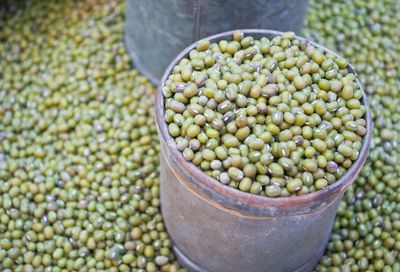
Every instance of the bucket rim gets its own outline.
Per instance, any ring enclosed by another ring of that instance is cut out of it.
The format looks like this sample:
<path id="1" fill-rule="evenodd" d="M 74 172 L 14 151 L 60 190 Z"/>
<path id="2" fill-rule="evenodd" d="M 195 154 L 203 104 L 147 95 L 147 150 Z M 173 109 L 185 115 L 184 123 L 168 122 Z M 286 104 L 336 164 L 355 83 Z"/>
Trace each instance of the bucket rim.
<path id="1" fill-rule="evenodd" d="M 183 157 L 182 152 L 178 150 L 173 137 L 168 132 L 167 124 L 164 119 L 164 97 L 162 93 L 162 89 L 168 77 L 182 58 L 187 57 L 190 51 L 195 48 L 198 41 L 195 41 L 180 52 L 171 62 L 163 74 L 157 89 L 155 105 L 155 115 L 157 128 L 161 144 L 161 148 L 170 164 L 174 169 L 174 174 L 180 176 L 182 180 L 192 187 L 201 195 L 221 206 L 247 215 L 266 216 L 291 215 L 307 213 L 325 207 L 344 193 L 357 177 L 366 160 L 371 143 L 372 131 L 372 124 L 370 111 L 367 100 L 367 97 L 358 78 L 355 69 L 349 63 L 346 68 L 356 76 L 356 82 L 363 94 L 361 102 L 366 108 L 365 121 L 366 119 L 366 133 L 363 137 L 362 146 L 358 157 L 341 178 L 323 189 L 310 193 L 298 196 L 280 197 L 275 198 L 247 193 L 223 184 L 206 174 L 202 170 L 192 163 L 187 161 Z M 279 31 L 264 29 L 239 29 L 246 36 L 251 36 L 259 38 L 264 36 L 270 38 L 277 36 L 283 33 Z M 200 40 L 207 39 L 211 42 L 217 42 L 222 39 L 231 40 L 233 33 L 238 30 L 232 30 L 205 37 Z M 340 57 L 340 55 L 329 49 L 319 44 L 296 35 L 296 39 L 307 42 L 317 48 L 321 49 L 325 52 Z"/>

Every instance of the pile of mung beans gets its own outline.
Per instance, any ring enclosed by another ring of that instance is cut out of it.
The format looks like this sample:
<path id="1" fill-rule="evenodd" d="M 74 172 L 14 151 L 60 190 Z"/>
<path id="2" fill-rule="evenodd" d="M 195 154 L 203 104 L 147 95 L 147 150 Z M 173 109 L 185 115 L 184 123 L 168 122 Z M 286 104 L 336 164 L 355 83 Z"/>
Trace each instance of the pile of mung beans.
<path id="1" fill-rule="evenodd" d="M 131 60 L 125 50 L 123 42 L 123 22 L 124 10 L 123 1 L 100 1 L 95 0 L 75 1 L 19 1 L 19 5 L 1 9 L 0 47 L 0 272 L 79 271 L 178 271 L 179 267 L 172 252 L 172 244 L 166 232 L 160 212 L 158 166 L 159 145 L 152 111 L 154 88 L 148 81 L 131 68 Z"/>
<path id="2" fill-rule="evenodd" d="M 400 2 L 396 0 L 386 0 L 382 1 L 370 0 L 337 1 L 325 0 L 321 1 L 313 0 L 311 3 L 304 35 L 340 53 L 353 64 L 367 94 L 373 121 L 373 140 L 368 160 L 354 184 L 348 191 L 340 204 L 330 241 L 325 253 L 316 269 L 318 271 L 374 271 L 395 272 L 400 271 L 400 110 Z"/>
<path id="3" fill-rule="evenodd" d="M 180 269 L 171 250 L 172 245 L 165 230 L 159 208 L 158 163 L 159 146 L 152 114 L 153 87 L 132 68 L 122 42 L 124 7 L 123 0 L 46 1 L 5 1 L 11 4 L 0 8 L 0 271 L 176 271 Z M 375 271 L 396 272 L 400 270 L 400 166 L 398 162 L 400 158 L 400 69 L 400 8 L 398 0 L 356 0 L 350 1 L 312 0 L 304 35 L 340 53 L 354 65 L 368 97 L 374 123 L 373 142 L 368 161 L 359 177 L 341 202 L 331 239 L 316 271 Z"/>
<path id="4" fill-rule="evenodd" d="M 341 177 L 358 157 L 362 144 L 363 137 L 366 133 L 365 107 L 361 102 L 363 94 L 355 79 L 355 75 L 348 70 L 346 60 L 324 51 L 304 40 L 298 40 L 293 32 L 287 32 L 270 39 L 266 37 L 256 39 L 251 36 L 244 36 L 241 31 L 235 31 L 231 40 L 222 40 L 212 43 L 208 40 L 200 40 L 194 49 L 174 67 L 162 90 L 165 100 L 165 120 L 168 125 L 169 134 L 174 137 L 178 149 L 182 151 L 184 158 L 201 168 L 207 174 L 225 184 L 242 191 L 271 197 L 301 195 L 325 188 Z"/>

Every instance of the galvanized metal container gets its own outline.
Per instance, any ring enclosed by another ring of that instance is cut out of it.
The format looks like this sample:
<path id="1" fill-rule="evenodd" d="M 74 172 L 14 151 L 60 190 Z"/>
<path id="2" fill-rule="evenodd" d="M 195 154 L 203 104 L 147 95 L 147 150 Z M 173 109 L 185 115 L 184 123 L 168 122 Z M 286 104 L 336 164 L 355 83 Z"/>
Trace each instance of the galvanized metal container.
<path id="1" fill-rule="evenodd" d="M 180 53 L 169 66 L 162 77 L 155 104 L 156 118 L 162 149 L 160 169 L 161 179 L 161 205 L 166 227 L 175 245 L 174 249 L 181 263 L 191 271 L 270 271 L 274 272 L 287 271 L 311 271 L 322 255 L 329 238 L 338 205 L 344 193 L 357 176 L 366 159 L 371 139 L 372 124 L 365 94 L 362 101 L 366 107 L 367 133 L 364 137 L 360 155 L 343 177 L 326 188 L 306 195 L 281 198 L 271 198 L 245 193 L 222 184 L 207 175 L 194 165 L 185 160 L 168 131 L 164 118 L 164 101 L 161 88 L 174 66 L 194 48 L 194 43 Z M 244 30 L 245 34 L 257 37 L 266 36 L 271 38 L 281 33 L 280 32 L 265 30 Z M 210 41 L 217 41 L 221 39 L 231 39 L 232 32 L 226 32 L 209 37 Z M 314 45 L 335 54 L 322 46 L 309 42 Z M 352 66 L 347 67 L 354 73 Z"/>
<path id="2" fill-rule="evenodd" d="M 308 4 L 308 0 L 290 0 L 286 1 L 268 0 L 253 0 L 249 1 L 231 0 L 142 0 L 126 0 L 126 15 L 125 40 L 127 48 L 137 69 L 147 77 L 155 84 L 157 84 L 168 65 L 179 52 L 191 43 L 203 37 L 233 29 L 244 28 L 268 28 L 283 31 L 290 31 L 300 32 L 302 27 Z"/>

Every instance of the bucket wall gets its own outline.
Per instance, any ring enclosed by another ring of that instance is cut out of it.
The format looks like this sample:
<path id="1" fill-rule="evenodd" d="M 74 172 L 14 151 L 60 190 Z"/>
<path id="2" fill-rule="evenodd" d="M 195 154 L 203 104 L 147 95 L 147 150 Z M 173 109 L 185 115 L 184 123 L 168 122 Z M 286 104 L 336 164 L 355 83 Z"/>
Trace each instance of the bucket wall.
<path id="1" fill-rule="evenodd" d="M 166 227 L 175 245 L 175 252 L 181 264 L 193 271 L 228 271 L 233 272 L 237 271 L 260 272 L 271 271 L 276 272 L 309 271 L 316 265 L 323 253 L 331 232 L 337 207 L 342 195 L 338 195 L 330 202 L 305 214 L 289 216 L 249 216 L 227 209 L 208 200 L 186 185 L 174 174 L 163 153 L 161 157 L 160 173 L 161 177 L 161 195 L 162 211 Z"/>

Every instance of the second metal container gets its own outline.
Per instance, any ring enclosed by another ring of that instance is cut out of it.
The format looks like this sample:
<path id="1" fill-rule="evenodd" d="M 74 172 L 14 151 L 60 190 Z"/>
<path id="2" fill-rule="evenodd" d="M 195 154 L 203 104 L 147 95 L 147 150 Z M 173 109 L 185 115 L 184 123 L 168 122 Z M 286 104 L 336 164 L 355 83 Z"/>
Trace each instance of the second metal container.
<path id="1" fill-rule="evenodd" d="M 181 263 L 192 271 L 270 271 L 274 272 L 311 271 L 322 255 L 329 238 L 338 205 L 344 193 L 357 176 L 366 159 L 371 139 L 371 124 L 370 113 L 368 109 L 365 117 L 367 121 L 367 130 L 359 157 L 341 179 L 324 189 L 303 196 L 272 198 L 245 193 L 222 184 L 207 175 L 193 164 L 186 161 L 176 146 L 174 139 L 170 136 L 164 118 L 164 101 L 161 88 L 174 66 L 194 48 L 194 43 L 179 54 L 164 73 L 156 99 L 156 120 L 162 148 L 160 169 L 162 211 L 167 229 L 175 245 L 175 251 Z M 263 30 L 244 30 L 245 34 L 258 38 L 264 36 L 272 38 L 281 32 Z M 231 38 L 232 31 L 208 37 L 211 42 Z M 335 54 L 327 49 L 311 42 L 315 46 Z M 366 106 L 367 101 L 364 93 L 362 103 Z M 349 71 L 355 72 L 352 67 L 348 66 Z"/>
<path id="2" fill-rule="evenodd" d="M 283 31 L 292 31 L 299 32 L 302 27 L 308 4 L 308 0 L 289 0 L 285 1 L 269 0 L 254 0 L 248 1 L 232 0 L 126 0 L 126 17 L 125 38 L 126 46 L 137 69 L 153 82 L 157 84 L 168 65 L 179 52 L 191 43 L 203 37 L 237 28 L 268 28 Z"/>

